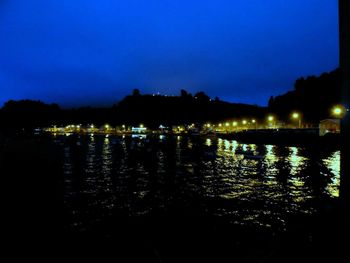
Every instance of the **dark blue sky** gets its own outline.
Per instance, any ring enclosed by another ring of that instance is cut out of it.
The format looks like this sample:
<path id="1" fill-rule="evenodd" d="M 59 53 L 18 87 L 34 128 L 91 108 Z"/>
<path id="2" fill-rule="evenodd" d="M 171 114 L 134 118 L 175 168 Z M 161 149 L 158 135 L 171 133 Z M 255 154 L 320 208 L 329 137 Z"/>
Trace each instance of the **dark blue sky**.
<path id="1" fill-rule="evenodd" d="M 335 69 L 338 65 L 338 34 L 337 1 L 331 0 L 97 0 L 0 0 L 0 106 L 7 100 L 27 98 L 59 103 L 64 106 L 101 105 L 111 105 L 136 88 L 145 93 L 179 94 L 180 88 L 193 92 L 202 90 L 213 97 L 217 96 L 228 101 L 266 105 L 269 95 L 277 95 L 291 89 L 296 78 L 301 76 L 318 74 Z"/>

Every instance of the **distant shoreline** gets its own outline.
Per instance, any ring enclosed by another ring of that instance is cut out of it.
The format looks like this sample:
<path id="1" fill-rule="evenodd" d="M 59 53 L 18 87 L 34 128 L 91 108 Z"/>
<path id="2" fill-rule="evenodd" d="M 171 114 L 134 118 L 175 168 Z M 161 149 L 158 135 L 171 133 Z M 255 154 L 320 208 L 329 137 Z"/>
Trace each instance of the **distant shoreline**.
<path id="1" fill-rule="evenodd" d="M 260 130 L 254 131 L 250 130 L 250 131 L 234 133 L 213 133 L 209 134 L 201 133 L 197 133 L 193 134 L 189 133 L 165 133 L 153 131 L 154 132 L 139 133 L 123 132 L 125 133 L 117 132 L 96 132 L 92 133 L 88 132 L 47 132 L 48 134 L 55 135 L 76 135 L 117 136 L 133 137 L 142 139 L 151 136 L 159 136 L 174 137 L 178 136 L 187 137 L 209 139 L 221 138 L 220 139 L 236 140 L 243 143 L 264 144 L 305 147 L 308 146 L 315 146 L 323 148 L 333 148 L 337 149 L 340 148 L 341 142 L 341 136 L 337 133 L 328 134 L 325 136 L 320 136 L 316 133 L 311 133 L 307 131 L 303 132 L 302 131 L 294 132 L 287 132 L 284 130 L 258 131 Z"/>

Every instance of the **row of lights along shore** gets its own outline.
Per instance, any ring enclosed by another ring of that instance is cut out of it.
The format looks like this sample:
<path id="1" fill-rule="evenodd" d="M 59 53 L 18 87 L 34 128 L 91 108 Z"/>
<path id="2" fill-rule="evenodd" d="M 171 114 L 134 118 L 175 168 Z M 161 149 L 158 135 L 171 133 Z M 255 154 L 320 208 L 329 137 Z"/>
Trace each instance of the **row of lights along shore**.
<path id="1" fill-rule="evenodd" d="M 341 105 L 337 105 L 332 108 L 331 112 L 333 117 L 338 119 L 344 117 L 345 113 L 348 111 L 345 107 Z M 297 112 L 296 111 L 291 113 L 291 119 L 295 121 L 298 121 L 298 128 L 302 128 L 302 114 L 299 112 Z M 244 119 L 241 122 L 235 121 L 232 122 L 232 127 L 237 127 L 240 123 L 243 125 L 247 125 L 252 124 L 256 126 L 257 128 L 257 121 L 253 118 L 250 122 Z M 267 116 L 267 122 L 273 126 L 275 126 L 274 124 L 276 121 L 276 116 L 271 114 Z M 231 122 L 227 122 L 223 123 L 220 123 L 216 126 L 221 127 L 227 126 L 225 127 L 227 127 L 231 126 Z M 209 128 L 216 125 L 208 124 L 205 125 Z"/>
<path id="2" fill-rule="evenodd" d="M 207 123 L 203 126 L 210 129 L 215 127 L 219 129 L 227 129 L 232 127 L 235 128 L 253 128 L 258 129 L 258 121 L 255 119 L 244 119 L 240 121 L 229 121 L 221 123 L 214 124 Z M 344 117 L 348 109 L 341 105 L 336 105 L 331 110 L 331 115 L 335 118 L 339 119 Z M 290 115 L 292 120 L 297 122 L 297 128 L 302 128 L 302 113 L 294 111 Z M 277 119 L 274 114 L 269 114 L 266 118 L 267 123 L 270 128 L 276 128 Z M 68 125 L 65 129 L 80 129 L 82 125 Z M 114 129 L 108 123 L 101 127 L 106 131 Z M 92 124 L 88 127 L 92 130 L 99 129 Z M 126 131 L 128 127 L 125 125 L 121 125 L 121 130 Z M 139 124 L 137 128 L 146 129 L 143 124 Z M 188 128 L 194 128 L 196 124 L 191 124 Z M 165 128 L 161 124 L 160 128 Z"/>

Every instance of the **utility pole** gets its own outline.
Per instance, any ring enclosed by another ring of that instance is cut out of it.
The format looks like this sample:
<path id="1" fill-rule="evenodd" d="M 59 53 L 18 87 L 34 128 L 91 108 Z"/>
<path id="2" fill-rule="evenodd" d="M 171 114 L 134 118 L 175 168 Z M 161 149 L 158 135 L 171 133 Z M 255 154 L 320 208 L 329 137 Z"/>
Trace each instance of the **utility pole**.
<path id="1" fill-rule="evenodd" d="M 339 57 L 340 67 L 342 74 L 342 103 L 346 108 L 350 107 L 350 0 L 339 0 L 339 36 L 340 52 Z M 341 146 L 342 144 L 341 153 L 341 176 L 340 197 L 345 205 L 346 208 L 350 208 L 350 112 L 346 112 L 344 117 L 341 122 Z"/>

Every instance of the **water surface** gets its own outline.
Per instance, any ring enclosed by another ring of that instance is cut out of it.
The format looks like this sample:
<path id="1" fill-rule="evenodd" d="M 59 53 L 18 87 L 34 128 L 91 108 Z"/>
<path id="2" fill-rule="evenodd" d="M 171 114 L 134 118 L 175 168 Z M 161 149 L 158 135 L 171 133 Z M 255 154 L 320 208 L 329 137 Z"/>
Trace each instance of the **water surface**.
<path id="1" fill-rule="evenodd" d="M 137 218 L 160 217 L 164 215 L 204 218 L 236 225 L 257 227 L 277 231 L 284 231 L 287 227 L 288 218 L 295 215 L 310 215 L 317 213 L 319 200 L 339 197 L 340 152 L 335 150 L 267 145 L 243 144 L 233 140 L 198 138 L 157 136 L 141 138 L 110 136 L 92 136 L 54 136 L 55 142 L 64 148 L 64 199 L 66 209 L 70 215 L 68 222 L 71 229 L 81 232 L 88 231 L 115 218 Z"/>

